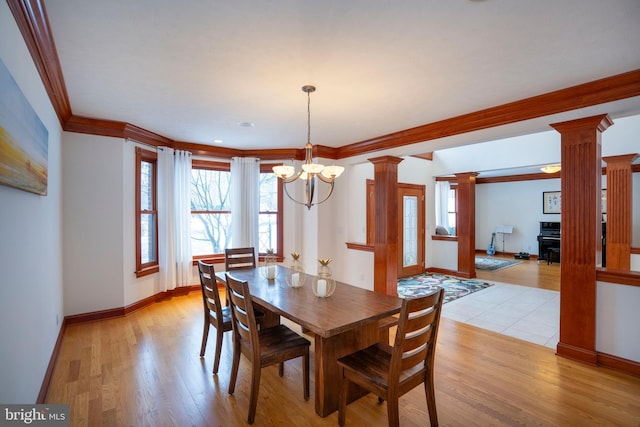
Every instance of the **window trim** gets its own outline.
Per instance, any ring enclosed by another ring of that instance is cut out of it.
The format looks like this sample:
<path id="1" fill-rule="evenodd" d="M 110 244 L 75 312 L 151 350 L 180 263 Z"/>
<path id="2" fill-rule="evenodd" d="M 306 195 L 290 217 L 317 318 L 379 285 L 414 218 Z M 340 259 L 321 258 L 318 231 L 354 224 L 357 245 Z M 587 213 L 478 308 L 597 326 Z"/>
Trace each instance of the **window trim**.
<path id="1" fill-rule="evenodd" d="M 284 261 L 283 250 L 283 237 L 284 233 L 283 226 L 284 221 L 283 220 L 283 184 L 282 179 L 277 178 L 277 183 L 277 216 L 276 220 L 277 232 L 277 246 L 278 248 L 275 254 L 279 262 Z M 272 167 L 279 165 L 277 164 L 264 164 L 260 163 L 260 173 L 273 173 Z M 271 212 L 262 212 L 265 213 L 273 213 Z"/>
<path id="2" fill-rule="evenodd" d="M 136 235 L 136 269 L 135 273 L 137 278 L 159 272 L 158 249 L 158 222 L 157 199 L 157 153 L 155 152 L 136 147 L 135 188 L 135 213 Z M 144 213 L 153 213 L 155 216 L 155 249 L 155 261 L 142 264 L 141 227 L 142 214 L 141 205 L 141 165 L 143 161 L 148 162 L 153 164 L 152 181 L 152 209 Z"/>

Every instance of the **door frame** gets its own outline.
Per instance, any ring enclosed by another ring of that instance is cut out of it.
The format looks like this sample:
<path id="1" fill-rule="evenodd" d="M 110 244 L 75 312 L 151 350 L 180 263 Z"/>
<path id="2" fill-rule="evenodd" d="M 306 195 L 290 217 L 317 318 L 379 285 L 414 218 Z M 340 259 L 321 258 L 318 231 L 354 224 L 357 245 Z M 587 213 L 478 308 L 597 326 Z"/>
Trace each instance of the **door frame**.
<path id="1" fill-rule="evenodd" d="M 398 237 L 398 278 L 403 277 L 424 272 L 426 256 L 426 243 L 425 239 L 426 233 L 425 221 L 426 211 L 425 200 L 426 185 L 420 184 L 397 183 L 398 189 Z M 413 192 L 419 191 L 421 203 L 418 204 L 418 227 L 419 231 L 418 258 L 418 262 L 414 268 L 416 272 L 405 272 L 402 265 L 403 247 L 402 231 L 403 207 L 402 201 L 405 194 L 410 191 Z M 367 178 L 366 183 L 367 198 L 366 196 L 366 243 L 373 246 L 375 239 L 375 189 L 374 187 L 375 181 Z"/>

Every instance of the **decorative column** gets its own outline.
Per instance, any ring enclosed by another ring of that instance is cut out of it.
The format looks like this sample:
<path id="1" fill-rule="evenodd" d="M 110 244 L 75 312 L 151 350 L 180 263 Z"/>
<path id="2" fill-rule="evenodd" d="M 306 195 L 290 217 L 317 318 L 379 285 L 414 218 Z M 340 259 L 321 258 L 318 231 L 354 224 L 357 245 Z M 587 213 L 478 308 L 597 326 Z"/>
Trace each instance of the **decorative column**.
<path id="1" fill-rule="evenodd" d="M 368 160 L 374 164 L 374 195 L 375 205 L 374 222 L 375 226 L 374 239 L 374 291 L 395 296 L 397 295 L 398 268 L 398 210 L 397 171 L 398 165 L 403 159 L 391 156 L 376 157 Z"/>
<path id="2" fill-rule="evenodd" d="M 458 240 L 458 275 L 467 278 L 476 278 L 475 261 L 475 189 L 477 173 L 473 172 L 455 174 L 457 178 L 457 204 L 456 233 Z"/>
<path id="3" fill-rule="evenodd" d="M 597 362 L 595 347 L 596 313 L 596 266 L 600 263 L 602 247 L 601 242 L 601 178 L 602 174 L 601 143 L 601 133 L 613 124 L 606 114 L 550 125 L 561 134 L 561 193 L 562 197 L 561 212 L 561 286 L 560 309 L 560 341 L 557 346 L 557 354 L 569 358 L 592 364 Z"/>
<path id="4" fill-rule="evenodd" d="M 632 164 L 638 155 L 634 154 L 604 157 L 603 159 L 607 164 L 606 168 L 607 180 L 607 189 L 606 252 L 606 268 L 630 271 L 632 224 Z"/>

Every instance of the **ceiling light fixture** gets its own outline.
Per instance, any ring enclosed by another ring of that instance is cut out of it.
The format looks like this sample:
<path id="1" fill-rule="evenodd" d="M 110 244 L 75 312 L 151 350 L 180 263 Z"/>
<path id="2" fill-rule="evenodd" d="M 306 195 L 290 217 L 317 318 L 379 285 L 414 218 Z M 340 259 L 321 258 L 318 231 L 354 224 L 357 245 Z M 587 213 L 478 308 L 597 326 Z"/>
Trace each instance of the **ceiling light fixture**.
<path id="1" fill-rule="evenodd" d="M 308 98 L 307 107 L 308 118 L 307 135 L 307 142 L 305 146 L 305 161 L 300 171 L 297 174 L 293 166 L 282 165 L 273 167 L 274 174 L 283 181 L 283 185 L 285 192 L 290 199 L 296 203 L 304 205 L 310 210 L 312 206 L 322 203 L 328 199 L 331 195 L 334 187 L 334 180 L 340 176 L 344 170 L 344 167 L 332 165 L 328 167 L 318 163 L 313 163 L 312 153 L 313 147 L 310 141 L 310 94 L 316 90 L 315 86 L 309 85 L 302 86 L 302 91 L 306 93 Z M 295 181 L 299 179 L 305 180 L 305 201 L 299 201 L 293 198 L 287 190 L 287 184 Z M 318 179 L 325 183 L 329 184 L 328 194 L 321 201 L 314 201 L 316 180 Z"/>
<path id="2" fill-rule="evenodd" d="M 550 173 L 548 174 L 559 172 L 561 169 L 561 165 L 559 164 L 552 164 L 541 167 L 541 171 L 545 173 Z"/>

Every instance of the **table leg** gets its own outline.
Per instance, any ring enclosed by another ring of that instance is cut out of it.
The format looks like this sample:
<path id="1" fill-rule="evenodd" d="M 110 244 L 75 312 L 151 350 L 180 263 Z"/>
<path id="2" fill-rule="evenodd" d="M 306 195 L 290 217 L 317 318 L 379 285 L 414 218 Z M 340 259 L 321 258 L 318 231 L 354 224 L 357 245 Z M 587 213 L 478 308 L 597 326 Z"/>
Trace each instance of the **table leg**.
<path id="1" fill-rule="evenodd" d="M 317 414 L 324 417 L 336 411 L 338 406 L 340 372 L 336 360 L 341 357 L 377 343 L 381 337 L 379 331 L 378 322 L 376 321 L 352 330 L 347 331 L 341 334 L 326 338 L 315 335 L 315 409 Z M 366 391 L 354 386 L 349 390 L 348 403 L 367 393 Z"/>

